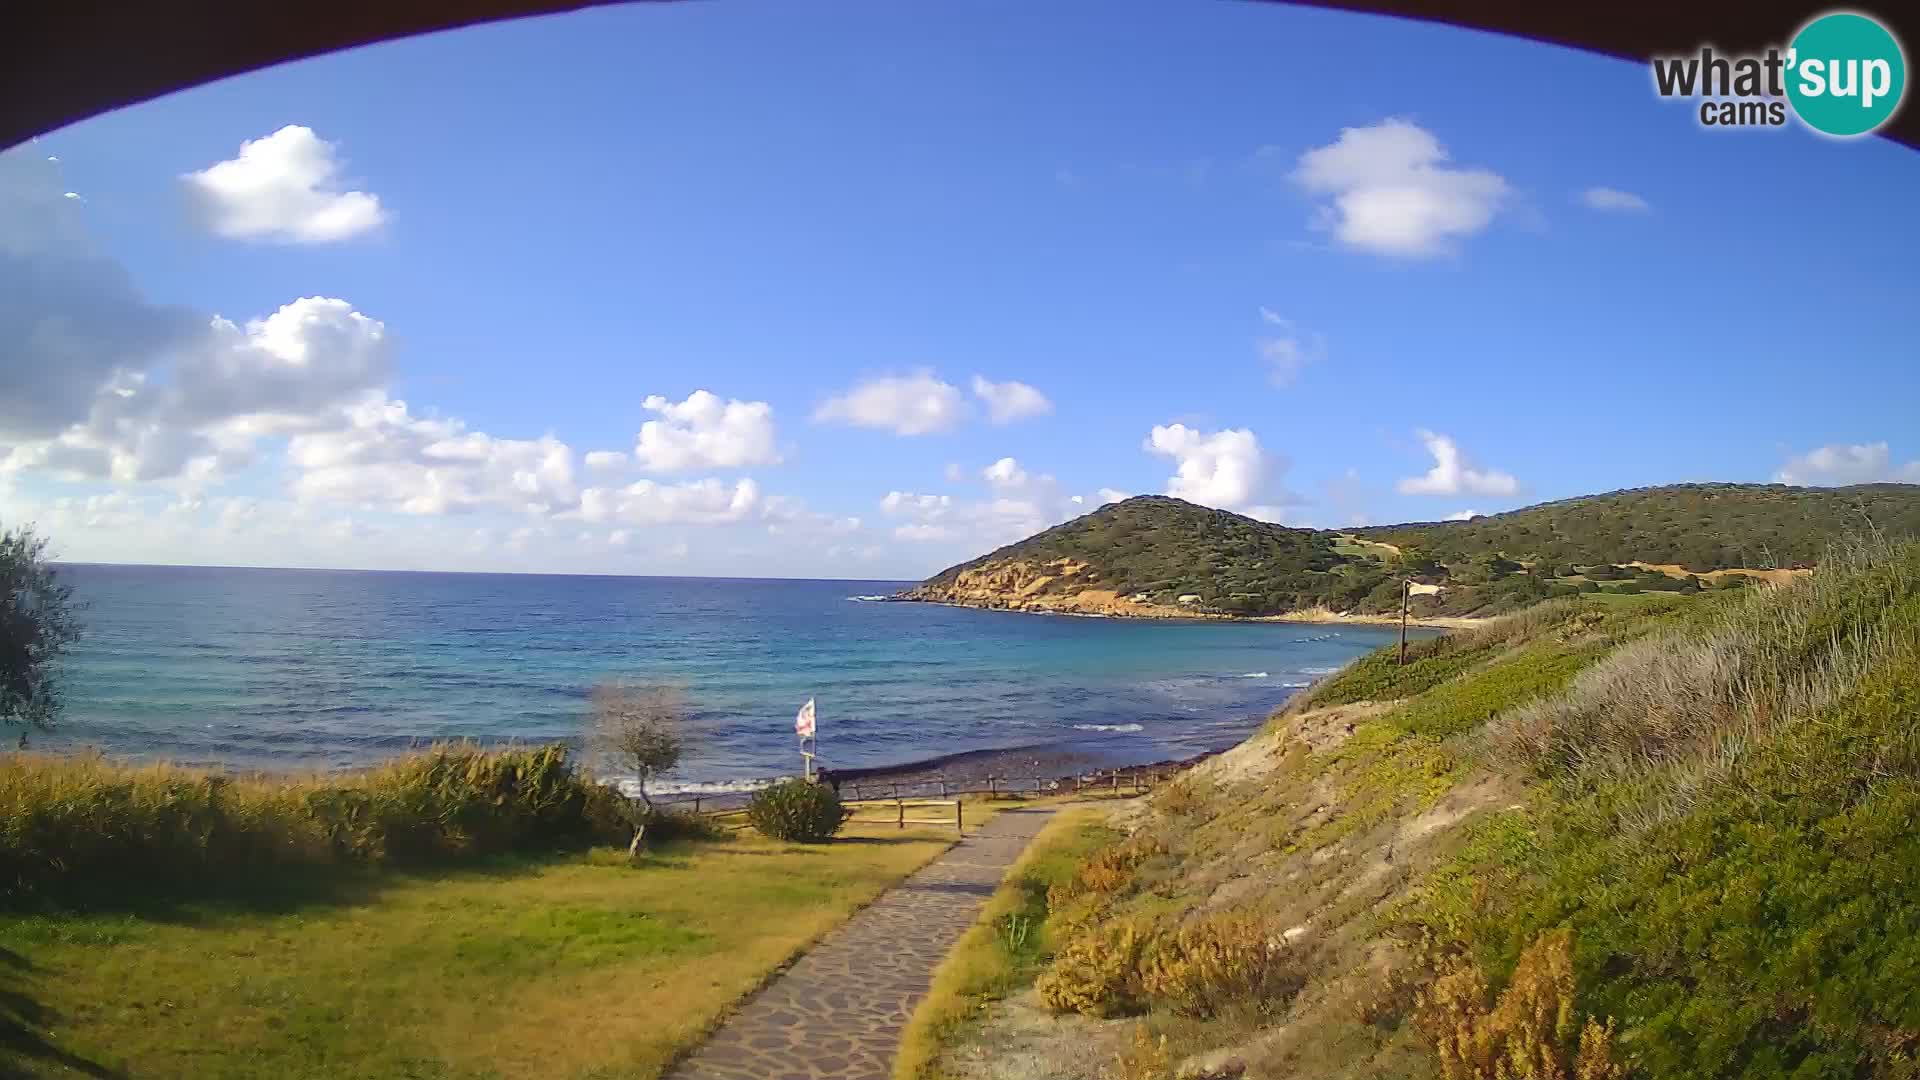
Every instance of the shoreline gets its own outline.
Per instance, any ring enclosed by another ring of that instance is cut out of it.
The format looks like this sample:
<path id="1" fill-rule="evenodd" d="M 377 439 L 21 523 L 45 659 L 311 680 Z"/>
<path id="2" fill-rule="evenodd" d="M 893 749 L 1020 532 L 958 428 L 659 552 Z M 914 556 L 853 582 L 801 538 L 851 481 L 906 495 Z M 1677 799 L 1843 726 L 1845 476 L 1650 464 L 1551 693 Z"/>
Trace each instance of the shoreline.
<path id="1" fill-rule="evenodd" d="M 1361 614 L 1333 611 L 1323 608 L 1298 609 L 1271 615 L 1248 616 L 1147 606 L 1137 611 L 1080 611 L 1062 608 L 998 606 L 914 597 L 896 594 L 883 602 L 925 604 L 973 610 L 1014 614 L 1143 621 L 1178 621 L 1260 623 L 1286 623 L 1306 625 L 1338 624 L 1376 626 L 1399 626 L 1401 621 L 1397 614 Z M 1411 628 L 1436 629 L 1469 629 L 1492 621 L 1489 617 L 1467 616 L 1409 616 L 1405 624 Z"/>

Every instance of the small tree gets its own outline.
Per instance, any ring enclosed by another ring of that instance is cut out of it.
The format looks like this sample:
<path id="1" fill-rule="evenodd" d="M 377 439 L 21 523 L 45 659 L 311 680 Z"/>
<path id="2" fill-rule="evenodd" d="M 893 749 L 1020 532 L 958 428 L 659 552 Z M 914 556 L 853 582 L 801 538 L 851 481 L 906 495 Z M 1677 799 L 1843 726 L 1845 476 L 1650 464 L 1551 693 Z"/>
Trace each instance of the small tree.
<path id="1" fill-rule="evenodd" d="M 80 634 L 71 588 L 60 582 L 47 556 L 45 539 L 29 527 L 0 532 L 0 723 L 51 729 L 61 701 L 59 660 Z"/>
<path id="2" fill-rule="evenodd" d="M 599 685 L 593 692 L 590 744 L 599 754 L 634 774 L 639 794 L 639 806 L 626 802 L 633 832 L 628 856 L 637 856 L 654 811 L 647 785 L 656 777 L 678 766 L 686 747 L 685 729 L 686 709 L 684 696 L 677 688 L 659 685 L 638 686 L 616 683 Z"/>

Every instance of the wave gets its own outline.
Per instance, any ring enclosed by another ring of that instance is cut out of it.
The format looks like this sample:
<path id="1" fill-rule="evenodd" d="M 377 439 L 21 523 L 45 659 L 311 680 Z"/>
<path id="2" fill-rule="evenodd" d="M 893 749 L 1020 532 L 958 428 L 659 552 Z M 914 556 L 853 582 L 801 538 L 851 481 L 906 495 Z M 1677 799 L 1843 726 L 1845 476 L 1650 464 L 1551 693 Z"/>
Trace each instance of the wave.
<path id="1" fill-rule="evenodd" d="M 1142 731 L 1143 725 L 1136 723 L 1128 723 L 1126 724 L 1076 724 L 1072 726 L 1077 730 L 1118 733 L 1132 733 Z"/>
<path id="2" fill-rule="evenodd" d="M 855 595 L 846 598 L 847 600 L 857 602 L 886 602 L 891 600 L 890 596 L 874 594 L 872 595 Z"/>
<path id="3" fill-rule="evenodd" d="M 1299 669 L 1299 673 L 1305 675 L 1318 676 L 1332 674 L 1342 669 L 1338 667 L 1306 667 Z"/>
<path id="4" fill-rule="evenodd" d="M 1245 673 L 1237 677 L 1251 679 L 1263 679 L 1268 677 L 1269 673 L 1264 671 Z"/>
<path id="5" fill-rule="evenodd" d="M 1288 681 L 1281 684 L 1283 688 L 1297 689 L 1302 688 L 1307 688 L 1313 684 L 1309 681 L 1304 682 L 1292 681 Z"/>
<path id="6" fill-rule="evenodd" d="M 674 796 L 742 794 L 758 790 L 775 782 L 778 778 L 746 778 L 732 780 L 701 782 L 660 783 L 649 787 L 649 795 L 654 796 Z M 608 781 L 628 795 L 638 795 L 638 785 L 633 777 L 617 777 Z"/>

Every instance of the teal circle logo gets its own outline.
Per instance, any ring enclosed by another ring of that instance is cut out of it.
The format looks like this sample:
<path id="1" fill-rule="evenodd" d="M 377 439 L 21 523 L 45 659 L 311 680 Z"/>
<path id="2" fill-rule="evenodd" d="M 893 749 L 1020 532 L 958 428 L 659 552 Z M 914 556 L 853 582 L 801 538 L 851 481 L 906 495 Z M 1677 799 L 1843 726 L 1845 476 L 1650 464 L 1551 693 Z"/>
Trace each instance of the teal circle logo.
<path id="1" fill-rule="evenodd" d="M 1867 16 L 1849 12 L 1837 12 L 1818 17 L 1802 28 L 1790 44 L 1787 60 L 1787 96 L 1798 116 L 1809 126 L 1831 136 L 1850 137 L 1872 132 L 1886 122 L 1899 107 L 1905 90 L 1905 57 L 1897 40 L 1880 22 Z"/>

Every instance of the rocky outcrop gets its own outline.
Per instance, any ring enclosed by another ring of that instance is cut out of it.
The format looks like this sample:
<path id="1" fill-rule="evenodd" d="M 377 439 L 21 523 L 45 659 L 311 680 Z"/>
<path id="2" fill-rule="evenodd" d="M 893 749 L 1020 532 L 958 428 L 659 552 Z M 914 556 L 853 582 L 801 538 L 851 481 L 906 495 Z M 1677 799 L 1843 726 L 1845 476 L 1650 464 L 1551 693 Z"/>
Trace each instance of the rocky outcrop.
<path id="1" fill-rule="evenodd" d="M 897 599 L 931 602 L 992 609 L 1050 613 L 1153 618 L 1186 618 L 1209 617 L 1206 613 L 1183 607 L 1156 604 L 1138 596 L 1121 596 L 1112 590 L 1093 587 L 1094 583 L 1085 579 L 1087 565 L 1064 558 L 1042 563 L 1016 559 L 992 561 L 935 579 L 898 594 Z"/>

